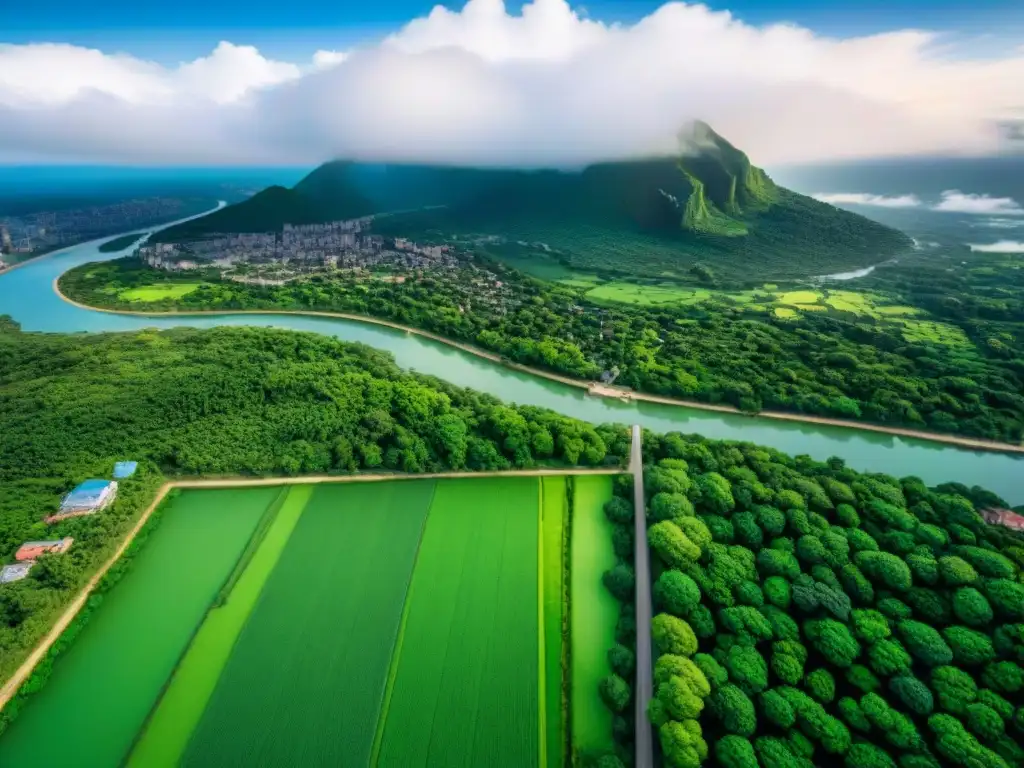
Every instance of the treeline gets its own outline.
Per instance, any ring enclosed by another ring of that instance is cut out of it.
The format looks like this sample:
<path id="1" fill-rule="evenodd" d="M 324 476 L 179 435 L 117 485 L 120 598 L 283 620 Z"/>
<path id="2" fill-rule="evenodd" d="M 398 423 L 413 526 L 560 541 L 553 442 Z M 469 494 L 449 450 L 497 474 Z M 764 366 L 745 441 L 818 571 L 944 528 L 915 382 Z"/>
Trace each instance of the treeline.
<path id="1" fill-rule="evenodd" d="M 166 477 L 181 475 L 285 475 L 379 471 L 421 472 L 454 469 L 489 470 L 552 465 L 600 465 L 620 463 L 629 452 L 626 428 L 592 426 L 540 408 L 509 406 L 492 397 L 400 370 L 388 354 L 318 335 L 249 328 L 76 335 L 22 334 L 8 318 L 0 318 L 0 558 L 9 563 L 23 541 L 71 536 L 76 540 L 68 554 L 42 559 L 26 580 L 0 587 L 0 679 L 12 672 L 70 597 L 110 553 Z M 139 460 L 138 475 L 122 484 L 116 505 L 103 513 L 47 526 L 41 519 L 55 511 L 63 494 L 85 478 L 110 476 L 115 460 Z"/>
<path id="2" fill-rule="evenodd" d="M 330 310 L 383 317 L 492 350 L 516 362 L 583 378 L 594 379 L 604 370 L 619 369 L 617 383 L 645 392 L 734 406 L 748 412 L 770 409 L 960 434 L 1019 444 L 1024 434 L 1024 355 L 1011 343 L 995 339 L 960 348 L 905 340 L 899 327 L 850 314 L 840 317 L 806 311 L 796 325 L 726 302 L 690 307 L 595 306 L 579 290 L 531 279 L 514 270 L 490 265 L 502 282 L 500 298 L 472 292 L 481 272 L 470 266 L 442 276 L 428 273 L 401 283 L 370 279 L 346 273 L 269 287 L 217 281 L 175 300 L 147 304 L 147 308 Z M 60 285 L 71 297 L 88 304 L 139 309 L 115 296 L 126 288 L 173 280 L 167 273 L 149 269 L 133 258 L 107 265 L 87 265 L 65 274 Z"/>
<path id="3" fill-rule="evenodd" d="M 682 768 L 711 764 L 728 768 L 809 768 L 827 764 L 855 768 L 1009 768 L 1024 762 L 1024 535 L 986 524 L 976 510 L 1005 502 L 987 491 L 950 484 L 928 489 L 920 479 L 854 472 L 839 459 L 819 462 L 748 444 L 704 440 L 698 436 L 644 434 L 648 537 L 656 559 L 652 635 L 656 645 L 655 696 L 648 709 L 667 765 Z M 618 693 L 609 701 L 615 711 L 632 697 L 631 678 L 618 672 L 602 688 Z M 613 500 L 606 510 L 617 527 L 627 525 L 626 507 Z M 629 764 L 622 754 L 602 756 L 601 768 Z M 610 587 L 629 576 L 609 574 Z"/>

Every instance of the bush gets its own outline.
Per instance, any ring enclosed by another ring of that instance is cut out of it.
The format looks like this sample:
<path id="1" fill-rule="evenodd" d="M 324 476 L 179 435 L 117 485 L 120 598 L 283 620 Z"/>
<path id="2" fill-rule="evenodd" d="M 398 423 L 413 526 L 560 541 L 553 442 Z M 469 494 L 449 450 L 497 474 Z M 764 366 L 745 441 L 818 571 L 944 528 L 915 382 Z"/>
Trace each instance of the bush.
<path id="1" fill-rule="evenodd" d="M 953 658 L 953 652 L 940 633 L 929 625 L 916 621 L 902 621 L 897 624 L 897 631 L 905 646 L 913 657 L 924 664 L 931 667 L 949 664 Z"/>
<path id="2" fill-rule="evenodd" d="M 967 706 L 967 727 L 985 742 L 995 741 L 1002 737 L 1005 731 L 1005 724 L 1003 720 L 995 710 L 982 703 L 977 702 Z"/>
<path id="3" fill-rule="evenodd" d="M 631 649 L 621 644 L 617 643 L 609 649 L 607 656 L 609 665 L 616 674 L 625 679 L 631 679 L 635 672 L 635 654 Z"/>
<path id="4" fill-rule="evenodd" d="M 1017 663 L 1009 661 L 1001 661 L 987 665 L 982 674 L 982 683 L 992 689 L 1003 693 L 1014 694 L 1024 689 L 1024 670 Z"/>
<path id="5" fill-rule="evenodd" d="M 755 607 L 760 607 L 764 605 L 765 601 L 765 597 L 761 587 L 756 582 L 747 580 L 739 585 L 736 589 L 736 599 L 741 605 Z"/>
<path id="6" fill-rule="evenodd" d="M 931 687 L 936 696 L 940 708 L 955 715 L 962 716 L 966 715 L 966 706 L 976 700 L 978 690 L 977 685 L 972 676 L 957 667 L 949 666 L 943 666 L 933 670 L 931 680 Z"/>
<path id="7" fill-rule="evenodd" d="M 712 534 L 713 540 L 718 543 L 728 544 L 733 542 L 735 538 L 735 531 L 732 521 L 726 518 L 716 515 L 701 515 L 697 517 L 704 523 Z"/>
<path id="8" fill-rule="evenodd" d="M 602 579 L 603 584 L 616 599 L 623 603 L 632 602 L 635 598 L 635 575 L 632 567 L 623 563 L 619 563 L 604 573 Z"/>
<path id="9" fill-rule="evenodd" d="M 867 606 L 873 605 L 875 600 L 874 588 L 868 579 L 857 566 L 851 563 L 844 566 L 840 571 L 840 579 L 845 591 L 852 601 L 860 605 Z"/>
<path id="10" fill-rule="evenodd" d="M 838 703 L 838 709 L 841 717 L 846 722 L 848 726 L 864 733 L 870 732 L 872 726 L 870 722 L 864 714 L 857 700 L 850 697 L 842 697 Z"/>
<path id="11" fill-rule="evenodd" d="M 881 682 L 875 674 L 866 666 L 855 664 L 850 667 L 846 674 L 846 679 L 848 683 L 863 692 L 868 693 L 878 690 L 881 686 Z"/>
<path id="12" fill-rule="evenodd" d="M 633 503 L 619 496 L 615 496 L 604 504 L 604 513 L 609 521 L 616 524 L 633 524 L 635 513 Z"/>
<path id="13" fill-rule="evenodd" d="M 1002 617 L 1014 620 L 1024 619 L 1024 585 L 1009 580 L 998 579 L 987 582 L 985 591 L 989 601 L 996 614 Z"/>
<path id="14" fill-rule="evenodd" d="M 602 679 L 599 685 L 599 694 L 606 705 L 614 712 L 619 713 L 624 711 L 628 707 L 632 697 L 632 690 L 630 685 L 621 677 L 615 674 L 611 674 Z"/>
<path id="15" fill-rule="evenodd" d="M 903 675 L 890 679 L 889 688 L 899 701 L 903 703 L 907 709 L 917 715 L 925 716 L 930 715 L 934 708 L 934 698 L 930 689 L 921 681 L 911 675 Z"/>
<path id="16" fill-rule="evenodd" d="M 771 605 L 783 610 L 789 608 L 791 602 L 792 594 L 790 584 L 786 579 L 780 576 L 769 576 L 763 583 L 763 588 L 764 596 Z"/>
<path id="17" fill-rule="evenodd" d="M 711 690 L 711 684 L 700 667 L 692 660 L 686 657 L 669 654 L 664 654 L 655 661 L 653 676 L 654 683 L 659 686 L 671 680 L 678 680 L 680 685 L 684 686 L 694 695 L 702 699 L 707 697 Z"/>
<path id="18" fill-rule="evenodd" d="M 907 556 L 906 560 L 916 584 L 923 584 L 929 586 L 933 586 L 938 583 L 939 577 L 939 569 L 937 559 L 930 553 L 926 554 L 918 553 L 912 553 Z"/>
<path id="19" fill-rule="evenodd" d="M 755 645 L 760 642 L 772 639 L 773 633 L 772 626 L 757 608 L 746 606 L 723 608 L 719 613 L 719 619 L 722 626 L 737 637 L 740 642 L 745 645 Z"/>
<path id="20" fill-rule="evenodd" d="M 911 656 L 898 641 L 891 639 L 885 639 L 877 642 L 868 649 L 868 658 L 871 669 L 880 676 L 887 676 L 902 675 L 909 670 L 911 663 Z"/>
<path id="21" fill-rule="evenodd" d="M 954 553 L 970 563 L 978 573 L 991 579 L 1011 579 L 1015 577 L 1018 569 L 1012 561 L 998 552 L 975 546 L 957 546 Z"/>
<path id="22" fill-rule="evenodd" d="M 698 768 L 707 755 L 708 747 L 701 734 L 699 724 L 692 720 L 685 723 L 674 721 L 665 722 L 659 729 L 659 739 L 663 753 L 670 766 L 677 768 Z"/>
<path id="23" fill-rule="evenodd" d="M 961 723 L 953 717 L 943 714 L 935 714 L 928 719 L 928 725 L 935 737 L 935 748 L 938 753 L 947 758 L 952 764 L 981 768 L 1008 768 L 1005 762 L 994 753 L 980 744 L 974 736 L 967 732 Z"/>
<path id="24" fill-rule="evenodd" d="M 717 629 L 713 615 L 707 606 L 701 604 L 696 606 L 685 618 L 696 635 L 701 638 L 709 638 L 715 635 Z"/>
<path id="25" fill-rule="evenodd" d="M 845 758 L 845 768 L 896 768 L 896 764 L 886 752 L 875 745 L 864 742 L 860 742 L 852 745 Z"/>
<path id="26" fill-rule="evenodd" d="M 693 662 L 702 672 L 712 688 L 722 685 L 728 681 L 728 674 L 724 668 L 709 654 L 699 653 L 693 657 Z"/>
<path id="27" fill-rule="evenodd" d="M 676 569 L 669 569 L 662 572 L 654 585 L 653 593 L 656 603 L 665 611 L 679 617 L 684 617 L 700 602 L 701 592 L 695 581 L 689 576 Z"/>
<path id="28" fill-rule="evenodd" d="M 779 692 L 773 689 L 769 689 L 760 694 L 758 698 L 762 714 L 768 721 L 785 730 L 791 728 L 795 721 L 795 714 L 791 705 Z"/>
<path id="29" fill-rule="evenodd" d="M 722 663 L 729 675 L 730 682 L 737 686 L 747 695 L 753 695 L 762 691 L 767 687 L 768 677 L 768 666 L 763 657 L 756 649 L 748 646 L 735 645 L 728 650 Z"/>
<path id="30" fill-rule="evenodd" d="M 709 702 L 711 710 L 721 723 L 723 728 L 730 733 L 744 737 L 751 737 L 755 733 L 757 721 L 754 706 L 750 698 L 736 685 L 730 682 L 720 687 L 712 693 Z"/>
<path id="31" fill-rule="evenodd" d="M 976 589 L 969 587 L 962 587 L 954 593 L 952 603 L 953 611 L 957 618 L 969 626 L 979 627 L 988 625 L 993 620 L 993 610 L 986 598 Z"/>
<path id="32" fill-rule="evenodd" d="M 800 574 L 801 570 L 798 560 L 793 554 L 773 549 L 761 549 L 757 556 L 757 567 L 762 576 L 781 576 L 792 582 Z"/>
<path id="33" fill-rule="evenodd" d="M 760 506 L 755 508 L 756 521 L 766 535 L 770 537 L 775 537 L 779 536 L 784 532 L 786 524 L 786 518 L 783 512 L 773 507 L 767 506 Z"/>
<path id="34" fill-rule="evenodd" d="M 748 511 L 733 514 L 732 518 L 737 542 L 752 549 L 758 549 L 763 545 L 764 535 L 762 529 L 758 524 L 753 513 Z"/>
<path id="35" fill-rule="evenodd" d="M 812 763 L 808 760 L 795 755 L 785 740 L 771 737 L 761 737 L 755 740 L 755 749 L 762 768 L 812 768 Z"/>
<path id="36" fill-rule="evenodd" d="M 662 653 L 686 656 L 692 656 L 696 651 L 698 646 L 697 639 L 690 625 L 682 619 L 663 613 L 652 618 L 652 639 Z"/>
<path id="37" fill-rule="evenodd" d="M 857 566 L 876 584 L 892 590 L 902 592 L 908 590 L 912 585 L 912 576 L 909 568 L 905 562 L 895 555 L 885 552 L 858 552 L 854 559 Z"/>
<path id="38" fill-rule="evenodd" d="M 869 645 L 879 640 L 892 636 L 888 621 L 885 616 L 873 609 L 854 609 L 852 613 L 852 625 L 855 636 Z"/>
<path id="39" fill-rule="evenodd" d="M 1005 721 L 1009 721 L 1013 718 L 1014 709 L 1013 705 L 1003 697 L 988 689 L 983 689 L 978 691 L 978 695 L 976 701 L 992 708 Z"/>
<path id="40" fill-rule="evenodd" d="M 836 691 L 836 686 L 834 677 L 825 668 L 820 668 L 807 675 L 804 682 L 808 693 L 815 699 L 824 704 L 830 703 L 834 699 Z"/>
<path id="41" fill-rule="evenodd" d="M 989 637 L 977 631 L 954 625 L 943 630 L 942 634 L 952 651 L 954 659 L 961 665 L 972 666 L 986 663 L 994 659 L 995 653 L 992 643 Z"/>
<path id="42" fill-rule="evenodd" d="M 887 597 L 878 601 L 876 606 L 878 611 L 893 621 L 899 621 L 908 619 L 913 615 L 912 611 L 908 605 L 902 601 L 894 597 Z"/>
<path id="43" fill-rule="evenodd" d="M 648 538 L 650 546 L 659 556 L 668 568 L 684 569 L 692 563 L 698 560 L 701 555 L 701 549 L 692 542 L 673 521 L 661 521 L 651 526 L 648 530 Z"/>
<path id="44" fill-rule="evenodd" d="M 768 621 L 771 626 L 774 638 L 778 640 L 798 640 L 800 636 L 800 632 L 799 627 L 794 619 L 787 613 L 781 609 L 770 606 L 765 606 L 760 609 L 762 614 Z"/>
<path id="45" fill-rule="evenodd" d="M 695 517 L 683 517 L 674 521 L 680 529 L 697 547 L 703 551 L 712 543 L 713 539 L 711 531 L 703 521 Z"/>
<path id="46" fill-rule="evenodd" d="M 914 587 L 904 594 L 904 598 L 911 607 L 918 619 L 933 624 L 939 623 L 944 624 L 949 622 L 952 617 L 951 604 L 943 593 L 927 588 Z"/>
<path id="47" fill-rule="evenodd" d="M 678 720 L 697 719 L 704 707 L 704 699 L 696 694 L 690 684 L 683 678 L 676 676 L 672 676 L 658 686 L 656 696 L 662 703 L 667 713 L 673 719 Z"/>
<path id="48" fill-rule="evenodd" d="M 725 768 L 758 768 L 759 765 L 752 745 L 749 740 L 736 735 L 730 734 L 718 740 L 715 746 L 715 755 L 719 765 Z"/>
<path id="49" fill-rule="evenodd" d="M 818 621 L 807 621 L 804 626 L 805 633 L 815 647 L 831 664 L 843 668 L 849 667 L 860 654 L 861 650 L 860 645 L 845 625 L 832 619 L 825 619 Z"/>
<path id="50" fill-rule="evenodd" d="M 973 584 L 978 578 L 978 574 L 970 564 L 958 556 L 944 556 L 939 559 L 939 571 L 942 581 L 949 586 L 955 587 Z"/>

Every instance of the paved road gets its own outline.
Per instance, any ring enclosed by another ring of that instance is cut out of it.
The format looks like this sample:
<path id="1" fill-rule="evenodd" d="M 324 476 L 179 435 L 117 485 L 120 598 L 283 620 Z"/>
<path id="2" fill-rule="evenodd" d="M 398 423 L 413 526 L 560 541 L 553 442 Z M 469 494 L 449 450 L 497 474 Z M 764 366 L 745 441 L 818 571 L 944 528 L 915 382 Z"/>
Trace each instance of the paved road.
<path id="1" fill-rule="evenodd" d="M 652 613 L 649 554 L 647 535 L 644 491 L 641 429 L 639 425 L 633 425 L 630 467 L 634 477 L 635 511 L 636 641 L 635 726 L 635 768 L 653 768 L 653 729 L 647 717 L 647 705 L 653 695 L 651 625 Z"/>

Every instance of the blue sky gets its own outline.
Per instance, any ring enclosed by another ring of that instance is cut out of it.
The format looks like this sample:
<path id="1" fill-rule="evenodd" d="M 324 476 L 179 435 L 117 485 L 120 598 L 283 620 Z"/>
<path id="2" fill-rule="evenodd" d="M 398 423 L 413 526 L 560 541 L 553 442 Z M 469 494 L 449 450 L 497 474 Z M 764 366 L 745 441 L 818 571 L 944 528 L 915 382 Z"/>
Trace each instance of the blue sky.
<path id="1" fill-rule="evenodd" d="M 0 2 L 0 43 L 63 42 L 125 52 L 169 64 L 207 53 L 220 40 L 257 46 L 265 55 L 283 58 L 301 57 L 319 48 L 343 49 L 359 41 L 377 39 L 416 17 L 426 15 L 436 3 L 429 0 L 315 0 L 284 4 L 279 0 L 180 0 L 169 4 L 120 0 L 51 0 L 35 3 Z M 752 24 L 791 21 L 825 35 L 842 37 L 905 28 L 922 28 L 998 38 L 1024 32 L 1024 0 L 821 0 L 712 0 L 706 4 L 718 10 L 726 9 Z M 635 21 L 662 4 L 651 0 L 598 0 L 571 3 L 596 19 Z M 517 13 L 523 2 L 511 0 L 506 6 Z M 449 8 L 460 8 L 464 2 L 446 2 Z"/>

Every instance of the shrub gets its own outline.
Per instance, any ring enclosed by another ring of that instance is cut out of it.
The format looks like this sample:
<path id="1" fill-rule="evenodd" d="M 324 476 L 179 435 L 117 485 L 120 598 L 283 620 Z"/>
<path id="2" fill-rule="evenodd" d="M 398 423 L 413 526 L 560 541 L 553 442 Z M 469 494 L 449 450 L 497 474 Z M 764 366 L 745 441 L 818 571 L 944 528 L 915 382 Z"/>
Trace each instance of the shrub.
<path id="1" fill-rule="evenodd" d="M 978 691 L 978 693 L 976 701 L 993 709 L 1004 721 L 1008 721 L 1012 719 L 1014 711 L 1013 705 L 1004 698 L 993 691 L 988 689 L 983 689 Z"/>
<path id="2" fill-rule="evenodd" d="M 656 495 L 660 493 L 687 494 L 691 487 L 691 482 L 686 470 L 679 468 L 669 468 L 657 466 L 644 469 L 645 490 L 650 494 Z"/>
<path id="3" fill-rule="evenodd" d="M 952 617 L 951 606 L 946 596 L 939 592 L 928 588 L 914 587 L 903 596 L 918 618 L 929 623 L 948 623 Z"/>
<path id="4" fill-rule="evenodd" d="M 622 497 L 615 496 L 604 504 L 604 511 L 606 516 L 612 523 L 627 524 L 633 523 L 635 514 L 634 505 Z"/>
<path id="5" fill-rule="evenodd" d="M 714 636 L 717 630 L 713 615 L 707 606 L 701 604 L 694 607 L 685 618 L 696 635 L 701 638 L 708 638 Z"/>
<path id="6" fill-rule="evenodd" d="M 995 657 L 995 652 L 990 638 L 982 633 L 961 626 L 952 626 L 943 630 L 942 634 L 952 651 L 954 659 L 961 665 L 972 666 L 986 663 Z"/>
<path id="7" fill-rule="evenodd" d="M 702 653 L 698 653 L 693 658 L 693 662 L 704 675 L 709 684 L 713 688 L 722 685 L 728 681 L 728 674 L 718 661 L 708 654 Z"/>
<path id="8" fill-rule="evenodd" d="M 989 580 L 985 586 L 985 591 L 989 601 L 996 614 L 1006 618 L 1017 620 L 1024 619 L 1024 585 L 1016 582 L 1002 579 Z"/>
<path id="9" fill-rule="evenodd" d="M 912 578 L 910 570 L 906 563 L 895 555 L 885 552 L 858 552 L 854 559 L 857 566 L 876 584 L 882 585 L 889 589 L 902 592 L 908 590 L 912 585 Z"/>
<path id="10" fill-rule="evenodd" d="M 736 685 L 747 695 L 751 695 L 761 692 L 767 687 L 768 677 L 768 666 L 763 657 L 756 649 L 748 646 L 734 645 L 726 653 L 723 665 L 728 672 L 730 682 Z"/>
<path id="11" fill-rule="evenodd" d="M 909 619 L 912 615 L 912 611 L 908 605 L 902 601 L 894 597 L 887 597 L 878 601 L 876 606 L 878 611 L 893 621 L 900 621 L 905 619 Z"/>
<path id="12" fill-rule="evenodd" d="M 679 617 L 684 617 L 700 602 L 701 592 L 695 581 L 689 576 L 674 568 L 663 571 L 655 583 L 653 593 L 656 602 L 665 611 Z"/>
<path id="13" fill-rule="evenodd" d="M 784 532 L 786 524 L 786 517 L 781 511 L 773 507 L 767 506 L 760 506 L 755 508 L 755 512 L 757 523 L 765 534 L 770 537 L 775 537 L 779 536 Z"/>
<path id="14" fill-rule="evenodd" d="M 661 492 L 654 495 L 649 502 L 649 518 L 654 522 L 677 519 L 694 516 L 694 507 L 692 503 L 684 494 L 678 493 Z M 633 518 L 633 508 L 629 504 L 629 517 L 621 522 L 631 522 Z"/>
<path id="15" fill-rule="evenodd" d="M 911 663 L 911 656 L 897 640 L 885 639 L 877 642 L 868 648 L 868 659 L 871 669 L 880 676 L 891 676 L 904 674 L 909 670 Z"/>
<path id="16" fill-rule="evenodd" d="M 881 682 L 875 674 L 866 666 L 855 664 L 848 669 L 846 675 L 846 679 L 848 683 L 863 692 L 868 693 L 878 690 L 881 686 Z"/>
<path id="17" fill-rule="evenodd" d="M 631 649 L 621 644 L 617 643 L 608 650 L 607 656 L 610 668 L 618 675 L 625 679 L 631 678 L 635 672 L 635 654 Z"/>
<path id="18" fill-rule="evenodd" d="M 752 745 L 749 740 L 736 735 L 730 734 L 718 740 L 715 746 L 715 754 L 719 765 L 725 768 L 758 768 L 759 765 Z"/>
<path id="19" fill-rule="evenodd" d="M 756 582 L 747 580 L 741 583 L 736 589 L 736 599 L 742 605 L 756 607 L 760 607 L 764 605 L 765 601 L 765 597 L 761 587 Z"/>
<path id="20" fill-rule="evenodd" d="M 633 602 L 635 595 L 635 575 L 632 567 L 623 563 L 619 563 L 604 573 L 602 579 L 603 584 L 614 597 L 621 602 Z"/>
<path id="21" fill-rule="evenodd" d="M 708 472 L 694 478 L 693 488 L 695 499 L 703 508 L 712 513 L 724 515 L 734 508 L 735 502 L 729 481 L 716 472 Z"/>
<path id="22" fill-rule="evenodd" d="M 846 537 L 853 552 L 872 551 L 879 551 L 879 546 L 876 540 L 868 533 L 860 528 L 851 528 L 846 530 Z"/>
<path id="23" fill-rule="evenodd" d="M 703 521 L 695 517 L 685 517 L 679 518 L 674 521 L 687 537 L 699 548 L 703 551 L 712 543 L 713 537 L 710 530 Z"/>
<path id="24" fill-rule="evenodd" d="M 800 561 L 809 565 L 825 563 L 826 557 L 826 550 L 824 545 L 818 536 L 808 534 L 800 537 L 797 541 L 796 554 Z"/>
<path id="25" fill-rule="evenodd" d="M 995 741 L 1002 737 L 1005 731 L 1005 723 L 996 711 L 983 703 L 976 702 L 967 706 L 967 726 L 970 730 L 984 741 Z"/>
<path id="26" fill-rule="evenodd" d="M 860 654 L 861 650 L 860 645 L 845 625 L 832 619 L 825 619 L 818 621 L 807 621 L 804 626 L 805 633 L 812 642 L 815 648 L 832 664 L 839 667 L 849 667 Z"/>
<path id="27" fill-rule="evenodd" d="M 852 625 L 855 636 L 869 645 L 881 639 L 888 638 L 891 634 L 888 619 L 877 611 L 872 609 L 854 609 L 852 613 Z"/>
<path id="28" fill-rule="evenodd" d="M 818 701 L 824 704 L 829 703 L 834 699 L 836 691 L 836 686 L 834 677 L 825 668 L 819 668 L 806 676 L 805 681 L 805 686 L 809 694 Z"/>
<path id="29" fill-rule="evenodd" d="M 732 519 L 737 541 L 745 546 L 754 549 L 758 549 L 762 546 L 764 538 L 764 534 L 753 513 L 748 511 L 733 514 Z"/>
<path id="30" fill-rule="evenodd" d="M 719 613 L 719 620 L 724 628 L 735 635 L 744 645 L 755 645 L 759 642 L 772 639 L 773 633 L 772 626 L 762 613 L 756 608 L 748 606 L 740 606 L 722 609 Z"/>
<path id="31" fill-rule="evenodd" d="M 804 666 L 806 658 L 806 650 L 798 643 L 790 641 L 774 643 L 771 658 L 771 670 L 781 681 L 790 685 L 797 685 L 804 678 Z"/>
<path id="32" fill-rule="evenodd" d="M 1024 671 L 1017 663 L 1010 661 L 1001 661 L 987 665 L 982 674 L 982 683 L 992 689 L 1003 693 L 1014 694 L 1024 689 Z"/>
<path id="33" fill-rule="evenodd" d="M 873 744 L 860 742 L 852 745 L 845 758 L 845 768 L 896 768 L 896 764 L 886 752 Z"/>
<path id="34" fill-rule="evenodd" d="M 713 541 L 725 544 L 732 543 L 735 538 L 735 533 L 732 521 L 726 518 L 716 515 L 700 515 L 698 518 L 705 524 L 711 533 Z"/>
<path id="35" fill-rule="evenodd" d="M 795 721 L 795 714 L 791 705 L 779 692 L 773 689 L 769 689 L 760 694 L 758 698 L 762 714 L 768 721 L 785 730 L 791 728 Z"/>
<path id="36" fill-rule="evenodd" d="M 873 606 L 875 599 L 874 588 L 868 579 L 857 566 L 851 563 L 844 566 L 840 571 L 840 579 L 845 591 L 854 603 L 865 606 Z"/>
<path id="37" fill-rule="evenodd" d="M 907 564 L 911 571 L 914 582 L 918 584 L 923 584 L 928 586 L 932 586 L 938 583 L 939 575 L 938 561 L 932 554 L 912 553 L 906 557 Z"/>
<path id="38" fill-rule="evenodd" d="M 928 720 L 928 725 L 935 737 L 934 742 L 936 751 L 955 765 L 960 765 L 981 768 L 1008 768 L 1005 762 L 994 753 L 981 745 L 974 736 L 967 732 L 961 723 L 953 717 L 943 714 L 934 714 Z"/>
<path id="39" fill-rule="evenodd" d="M 602 679 L 599 685 L 599 692 L 602 699 L 613 712 L 623 712 L 629 705 L 632 695 L 632 690 L 629 684 L 621 677 L 615 674 L 611 674 Z"/>
<path id="40" fill-rule="evenodd" d="M 799 563 L 793 554 L 773 549 L 761 549 L 757 556 L 757 567 L 762 576 L 780 576 L 792 581 L 801 573 Z"/>
<path id="41" fill-rule="evenodd" d="M 652 618 L 652 639 L 662 653 L 686 656 L 692 656 L 696 651 L 698 646 L 697 639 L 690 625 L 685 621 L 677 617 L 662 613 Z"/>
<path id="42" fill-rule="evenodd" d="M 913 657 L 924 664 L 931 667 L 949 664 L 953 658 L 953 653 L 949 646 L 938 631 L 932 627 L 921 622 L 908 620 L 897 623 L 897 631 L 905 646 Z"/>
<path id="43" fill-rule="evenodd" d="M 949 540 L 948 534 L 941 528 L 932 524 L 925 523 L 920 525 L 914 532 L 916 539 L 937 554 L 942 551 L 948 546 Z"/>
<path id="44" fill-rule="evenodd" d="M 925 716 L 931 714 L 934 708 L 934 698 L 930 689 L 921 681 L 911 675 L 903 675 L 890 679 L 889 687 L 893 694 L 905 705 L 907 709 L 915 714 Z"/>
<path id="45" fill-rule="evenodd" d="M 700 548 L 693 543 L 673 521 L 661 521 L 651 526 L 648 530 L 648 538 L 650 546 L 668 567 L 682 569 L 699 559 L 701 552 Z"/>
<path id="46" fill-rule="evenodd" d="M 922 744 L 921 736 L 911 720 L 905 715 L 892 707 L 879 695 L 872 693 L 864 695 L 860 702 L 862 710 L 872 725 L 882 731 L 886 740 L 895 747 L 906 750 L 917 750 Z"/>
<path id="47" fill-rule="evenodd" d="M 969 587 L 962 587 L 954 593 L 952 603 L 953 612 L 962 622 L 970 626 L 984 626 L 989 624 L 993 617 L 993 610 L 986 598 L 976 589 Z"/>
<path id="48" fill-rule="evenodd" d="M 770 604 L 784 610 L 790 606 L 792 595 L 790 584 L 787 580 L 780 576 L 769 576 L 763 583 L 763 588 L 764 596 Z"/>
<path id="49" fill-rule="evenodd" d="M 755 742 L 755 749 L 762 768 L 812 768 L 811 762 L 805 758 L 795 755 L 785 740 L 771 737 L 760 737 Z"/>
<path id="50" fill-rule="evenodd" d="M 1017 568 L 1012 561 L 998 552 L 975 546 L 957 546 L 955 550 L 955 554 L 970 563 L 978 573 L 991 579 L 1011 579 L 1015 577 Z"/>
<path id="51" fill-rule="evenodd" d="M 842 697 L 838 703 L 838 708 L 840 715 L 849 727 L 865 733 L 869 732 L 871 728 L 871 723 L 864 714 L 857 700 L 850 697 Z"/>
<path id="52" fill-rule="evenodd" d="M 678 720 L 697 719 L 704 707 L 704 702 L 703 698 L 695 694 L 693 689 L 682 677 L 672 676 L 658 686 L 656 695 L 671 718 Z"/>
<path id="53" fill-rule="evenodd" d="M 720 687 L 713 692 L 709 700 L 710 708 L 721 723 L 723 728 L 730 733 L 745 737 L 749 737 L 753 735 L 756 729 L 756 715 L 753 703 L 748 696 L 736 685 L 730 682 Z"/>
<path id="54" fill-rule="evenodd" d="M 955 715 L 962 716 L 966 714 L 966 706 L 976 700 L 978 690 L 977 685 L 972 676 L 957 667 L 949 666 L 943 666 L 933 670 L 931 680 L 931 687 L 936 696 L 940 708 Z"/>
<path id="55" fill-rule="evenodd" d="M 771 626 L 774 638 L 778 640 L 798 640 L 800 636 L 799 627 L 794 619 L 787 613 L 781 609 L 770 606 L 765 606 L 760 609 L 762 614 L 768 621 Z"/>
<path id="56" fill-rule="evenodd" d="M 687 721 L 698 727 L 689 726 L 685 723 L 670 720 L 659 727 L 659 739 L 665 758 L 673 768 L 698 768 L 707 754 L 707 745 L 703 739 L 696 721 Z"/>
<path id="57" fill-rule="evenodd" d="M 942 580 L 945 584 L 955 587 L 973 584 L 978 578 L 978 574 L 971 565 L 960 557 L 950 555 L 939 558 L 939 573 Z"/>

